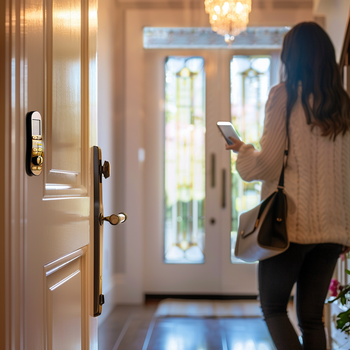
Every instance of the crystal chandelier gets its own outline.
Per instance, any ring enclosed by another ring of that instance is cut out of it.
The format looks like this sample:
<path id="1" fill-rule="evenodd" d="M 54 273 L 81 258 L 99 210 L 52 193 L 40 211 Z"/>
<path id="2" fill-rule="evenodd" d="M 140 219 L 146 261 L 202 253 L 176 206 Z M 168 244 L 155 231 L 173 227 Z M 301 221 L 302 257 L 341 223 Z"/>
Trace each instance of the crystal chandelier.
<path id="1" fill-rule="evenodd" d="M 241 32 L 245 30 L 249 21 L 249 14 L 251 11 L 251 0 L 204 0 L 205 8 L 206 13 L 208 13 L 211 26 L 214 31 L 224 36 L 226 42 L 231 43 L 233 42 L 235 36 L 236 36 Z"/>

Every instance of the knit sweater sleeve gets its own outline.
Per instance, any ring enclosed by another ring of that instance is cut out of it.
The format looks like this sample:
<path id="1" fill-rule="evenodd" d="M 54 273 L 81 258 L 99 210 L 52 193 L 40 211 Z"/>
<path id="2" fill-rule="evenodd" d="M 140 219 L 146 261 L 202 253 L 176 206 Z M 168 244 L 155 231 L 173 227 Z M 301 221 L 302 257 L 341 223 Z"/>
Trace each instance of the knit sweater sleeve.
<path id="1" fill-rule="evenodd" d="M 286 101 L 287 97 L 284 84 L 282 83 L 272 88 L 265 108 L 265 118 L 263 134 L 260 142 L 261 150 L 256 150 L 252 144 L 242 145 L 238 153 L 236 168 L 242 179 L 248 182 L 256 180 L 263 181 L 274 181 L 278 179 L 282 168 L 283 160 L 284 148 L 286 144 Z"/>

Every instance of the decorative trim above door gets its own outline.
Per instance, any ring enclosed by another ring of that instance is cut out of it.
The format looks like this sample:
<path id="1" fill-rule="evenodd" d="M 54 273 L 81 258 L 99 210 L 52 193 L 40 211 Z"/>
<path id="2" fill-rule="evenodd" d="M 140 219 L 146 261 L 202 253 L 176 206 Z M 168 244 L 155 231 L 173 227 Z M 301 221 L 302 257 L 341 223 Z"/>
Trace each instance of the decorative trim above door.
<path id="1" fill-rule="evenodd" d="M 212 31 L 212 29 L 207 27 L 201 27 L 193 28 L 187 27 L 179 28 L 145 27 L 143 31 L 143 45 L 145 49 L 184 49 L 188 48 L 197 49 L 254 49 L 281 49 L 284 36 L 289 31 L 290 27 L 250 27 L 236 37 L 232 45 L 228 45 L 225 41 L 224 37 Z"/>

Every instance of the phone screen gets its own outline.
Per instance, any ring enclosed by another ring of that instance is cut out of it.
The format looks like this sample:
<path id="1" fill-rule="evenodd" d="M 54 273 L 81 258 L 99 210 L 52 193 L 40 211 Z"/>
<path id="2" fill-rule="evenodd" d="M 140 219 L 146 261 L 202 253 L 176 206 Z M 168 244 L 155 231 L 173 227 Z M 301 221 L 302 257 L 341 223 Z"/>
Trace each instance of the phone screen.
<path id="1" fill-rule="evenodd" d="M 240 136 L 234 128 L 231 122 L 217 122 L 217 125 L 218 127 L 225 139 L 228 144 L 232 144 L 232 142 L 229 138 L 229 137 L 233 137 L 237 139 L 241 140 Z"/>

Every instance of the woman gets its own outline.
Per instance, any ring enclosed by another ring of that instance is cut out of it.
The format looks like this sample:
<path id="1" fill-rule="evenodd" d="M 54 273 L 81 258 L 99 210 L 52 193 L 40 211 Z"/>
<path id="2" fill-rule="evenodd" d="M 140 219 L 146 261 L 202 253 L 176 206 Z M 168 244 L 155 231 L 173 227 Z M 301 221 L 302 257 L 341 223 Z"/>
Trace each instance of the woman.
<path id="1" fill-rule="evenodd" d="M 238 152 L 237 169 L 244 181 L 262 180 L 262 198 L 265 198 L 276 189 L 282 167 L 284 150 L 286 143 L 286 120 L 288 120 L 289 150 L 287 164 L 284 177 L 288 206 L 287 229 L 291 244 L 289 249 L 283 253 L 274 257 L 260 262 L 258 267 L 260 300 L 265 320 L 276 347 L 280 350 L 326 350 L 326 340 L 322 319 L 323 308 L 331 278 L 339 255 L 350 245 L 350 100 L 343 88 L 333 46 L 330 39 L 323 29 L 315 23 L 305 22 L 297 25 L 288 32 L 284 39 L 281 57 L 285 72 L 284 82 L 272 88 L 266 106 L 264 132 L 260 141 L 261 151 L 256 150 L 253 146 L 232 138 L 233 145 L 227 145 L 226 149 Z M 303 345 L 299 342 L 297 335 L 290 322 L 286 311 L 292 288 L 297 282 L 296 297 L 298 323 L 302 333 Z"/>

